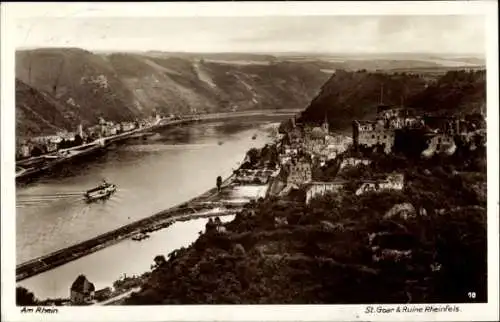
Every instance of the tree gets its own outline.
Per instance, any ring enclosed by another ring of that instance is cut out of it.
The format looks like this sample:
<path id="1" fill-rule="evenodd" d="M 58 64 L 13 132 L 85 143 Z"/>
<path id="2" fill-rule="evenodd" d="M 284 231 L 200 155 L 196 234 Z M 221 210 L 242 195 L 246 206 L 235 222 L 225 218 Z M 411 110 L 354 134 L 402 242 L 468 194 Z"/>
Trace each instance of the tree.
<path id="1" fill-rule="evenodd" d="M 69 148 L 68 147 L 68 142 L 64 139 L 62 139 L 61 142 L 58 143 L 58 150 L 61 149 Z"/>
<path id="2" fill-rule="evenodd" d="M 83 144 L 83 138 L 78 134 L 75 135 L 74 144 L 76 146 L 78 146 Z"/>
<path id="3" fill-rule="evenodd" d="M 156 255 L 154 259 L 154 264 L 152 266 L 153 269 L 157 268 L 166 263 L 166 260 L 164 255 Z"/>
<path id="4" fill-rule="evenodd" d="M 222 182 L 222 177 L 220 176 L 218 176 L 216 180 L 216 183 L 218 192 L 222 191 L 221 190 Z"/>
<path id="5" fill-rule="evenodd" d="M 259 150 L 255 148 L 251 148 L 247 153 L 251 166 L 255 166 L 258 161 L 260 154 Z"/>
<path id="6" fill-rule="evenodd" d="M 19 306 L 28 306 L 35 305 L 37 304 L 37 300 L 32 292 L 23 287 L 17 287 L 16 290 L 16 304 Z"/>
<path id="7" fill-rule="evenodd" d="M 42 149 L 38 146 L 35 146 L 31 151 L 31 156 L 36 157 L 42 155 L 43 153 Z"/>

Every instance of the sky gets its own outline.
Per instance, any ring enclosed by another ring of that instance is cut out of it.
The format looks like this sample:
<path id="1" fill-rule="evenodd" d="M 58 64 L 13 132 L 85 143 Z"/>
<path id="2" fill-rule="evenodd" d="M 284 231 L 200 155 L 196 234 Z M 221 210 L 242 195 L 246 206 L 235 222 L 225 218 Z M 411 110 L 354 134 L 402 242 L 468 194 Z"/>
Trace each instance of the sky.
<path id="1" fill-rule="evenodd" d="M 245 17 L 104 17 L 48 17 L 24 18 L 16 20 L 16 48 L 49 47 L 78 47 L 93 51 L 146 51 L 151 50 L 193 52 L 305 52 L 330 53 L 392 53 L 396 52 L 443 53 L 457 54 L 464 53 L 484 54 L 486 37 L 484 17 L 479 15 L 437 15 L 417 16 L 387 15 L 383 16 L 277 16 Z"/>

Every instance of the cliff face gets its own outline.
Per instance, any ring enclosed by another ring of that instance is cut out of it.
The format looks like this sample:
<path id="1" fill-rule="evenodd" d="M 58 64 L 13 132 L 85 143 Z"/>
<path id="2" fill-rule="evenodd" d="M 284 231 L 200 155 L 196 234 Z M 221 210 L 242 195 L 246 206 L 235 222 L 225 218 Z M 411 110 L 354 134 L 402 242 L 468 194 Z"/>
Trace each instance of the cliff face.
<path id="1" fill-rule="evenodd" d="M 326 65 L 307 61 L 293 62 L 276 59 L 271 56 L 247 55 L 234 56 L 221 55 L 217 60 L 210 55 L 206 58 L 190 55 L 170 55 L 153 52 L 141 54 L 129 53 L 98 54 L 79 49 L 66 49 L 54 48 L 16 52 L 16 78 L 37 90 L 48 94 L 71 108 L 62 112 L 65 117 L 81 121 L 85 124 L 96 122 L 99 116 L 112 120 L 121 121 L 150 115 L 155 110 L 167 114 L 174 113 L 209 112 L 230 111 L 235 110 L 297 108 L 305 107 L 316 94 L 320 87 L 328 78 L 329 74 L 321 69 Z M 19 125 L 19 132 L 39 132 L 46 129 L 34 124 L 24 117 L 20 112 L 17 121 Z M 31 103 L 28 107 L 38 114 L 42 107 Z M 71 122 L 61 124 L 51 124 L 55 126 L 75 125 Z M 55 109 L 48 109 L 48 113 Z"/>
<path id="2" fill-rule="evenodd" d="M 461 70 L 442 73 L 429 72 L 415 73 L 387 73 L 362 71 L 352 72 L 338 70 L 323 86 L 318 96 L 313 99 L 302 115 L 302 121 L 321 123 L 327 114 L 331 126 L 339 129 L 347 127 L 353 119 L 365 119 L 373 117 L 376 112 L 376 106 L 382 102 L 389 105 L 412 107 L 427 112 L 450 115 L 485 112 L 486 108 L 486 87 L 484 70 L 470 71 Z"/>

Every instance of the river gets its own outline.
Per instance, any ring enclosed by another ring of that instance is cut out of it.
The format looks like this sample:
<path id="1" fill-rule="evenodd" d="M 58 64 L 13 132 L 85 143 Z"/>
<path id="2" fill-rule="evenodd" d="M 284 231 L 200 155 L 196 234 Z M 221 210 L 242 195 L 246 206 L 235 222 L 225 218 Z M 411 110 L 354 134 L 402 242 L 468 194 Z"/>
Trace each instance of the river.
<path id="1" fill-rule="evenodd" d="M 90 162 L 78 165 L 68 165 L 31 184 L 17 188 L 16 242 L 16 260 L 17 264 L 88 239 L 173 206 L 198 195 L 213 187 L 217 176 L 228 177 L 242 160 L 246 152 L 253 147 L 260 147 L 270 141 L 269 131 L 287 116 L 274 116 L 227 120 L 223 122 L 200 123 L 163 130 L 146 140 L 139 140 L 115 147 Z M 82 272 L 99 288 L 108 285 L 122 273 L 132 274 L 141 273 L 148 268 L 156 254 L 163 250 L 163 255 L 179 247 L 189 245 L 203 228 L 206 218 L 187 222 L 177 223 L 157 233 L 145 242 L 126 241 L 52 270 L 25 280 L 19 283 L 33 291 L 38 298 L 68 296 L 69 285 Z M 86 205 L 81 198 L 81 193 L 99 183 L 103 178 L 118 185 L 118 191 L 108 201 Z"/>
<path id="2" fill-rule="evenodd" d="M 162 230 L 150 234 L 150 238 L 139 242 L 128 239 L 114 245 L 51 270 L 21 281 L 17 284 L 26 288 L 35 294 L 38 299 L 44 299 L 69 298 L 71 285 L 78 275 L 83 274 L 95 285 L 96 290 L 112 286 L 113 282 L 121 278 L 123 274 L 127 276 L 140 275 L 149 270 L 156 255 L 167 255 L 174 250 L 187 246 L 196 240 L 199 231 L 204 231 L 207 219 L 197 219 L 183 222 L 178 222 Z M 223 222 L 231 219 L 235 216 L 221 217 Z"/>

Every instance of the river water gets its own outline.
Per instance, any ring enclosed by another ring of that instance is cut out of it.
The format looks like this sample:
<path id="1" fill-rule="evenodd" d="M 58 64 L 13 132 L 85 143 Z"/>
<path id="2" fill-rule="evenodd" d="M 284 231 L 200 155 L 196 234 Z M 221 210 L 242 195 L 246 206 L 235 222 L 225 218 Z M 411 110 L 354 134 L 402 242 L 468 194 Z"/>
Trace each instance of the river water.
<path id="1" fill-rule="evenodd" d="M 139 275 L 151 269 L 155 255 L 167 255 L 174 250 L 187 246 L 196 240 L 199 231 L 204 231 L 207 219 L 197 219 L 183 222 L 178 222 L 162 230 L 152 233 L 149 238 L 139 242 L 128 239 L 114 245 L 51 270 L 19 282 L 18 285 L 22 286 L 33 292 L 38 299 L 44 299 L 69 298 L 71 285 L 78 275 L 83 274 L 95 285 L 96 290 L 112 286 L 113 282 L 121 278 L 124 274 L 128 276 Z M 230 220 L 235 216 L 220 217 L 222 222 Z"/>
<path id="2" fill-rule="evenodd" d="M 17 264 L 88 239 L 178 204 L 198 195 L 213 187 L 217 176 L 228 177 L 243 159 L 247 150 L 253 147 L 260 147 L 269 142 L 271 129 L 287 116 L 282 115 L 229 120 L 222 122 L 202 123 L 166 129 L 145 140 L 139 140 L 115 147 L 96 159 L 77 166 L 69 165 L 59 169 L 49 177 L 43 178 L 29 185 L 17 187 L 16 244 L 16 260 Z M 141 242 L 126 241 L 52 270 L 25 280 L 18 284 L 29 288 L 38 298 L 55 297 L 68 297 L 70 283 L 81 273 L 85 274 L 98 288 L 108 286 L 123 273 L 132 274 L 141 273 L 148 269 L 155 255 L 160 253 L 165 254 L 179 247 L 189 245 L 204 227 L 206 218 L 187 222 L 180 222 L 152 235 L 151 239 Z M 82 192 L 98 184 L 103 178 L 118 185 L 118 190 L 108 201 L 86 205 L 80 196 Z"/>

